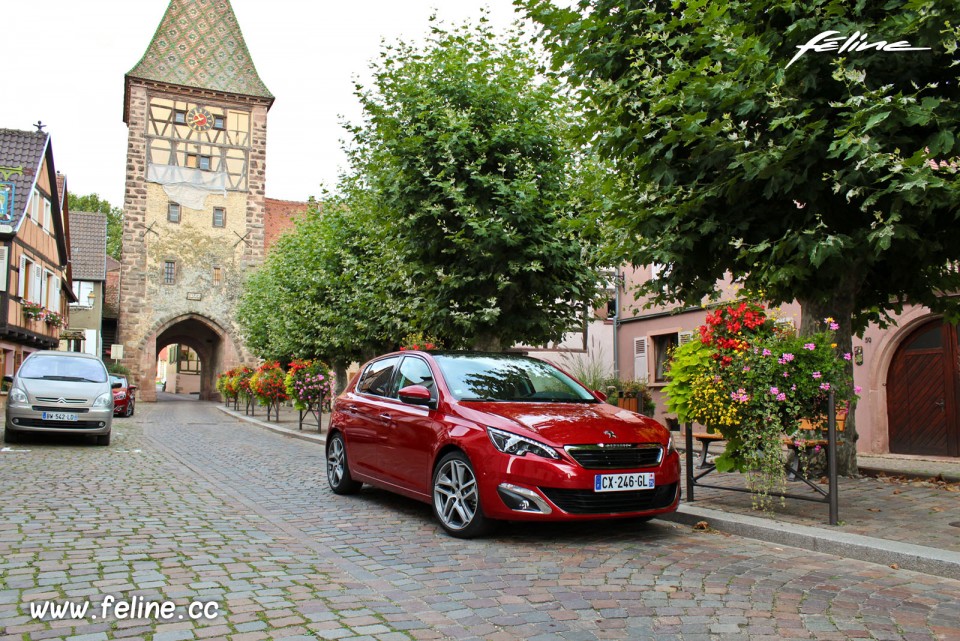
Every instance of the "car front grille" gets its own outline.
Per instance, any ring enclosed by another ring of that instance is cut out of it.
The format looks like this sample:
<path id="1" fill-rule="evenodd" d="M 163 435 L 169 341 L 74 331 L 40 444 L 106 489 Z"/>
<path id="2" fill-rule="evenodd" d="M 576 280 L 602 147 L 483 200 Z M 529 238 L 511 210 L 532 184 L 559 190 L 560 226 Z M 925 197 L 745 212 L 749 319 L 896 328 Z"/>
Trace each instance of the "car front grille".
<path id="1" fill-rule="evenodd" d="M 661 462 L 663 454 L 663 447 L 656 444 L 616 444 L 612 445 L 572 445 L 564 448 L 585 469 L 630 469 L 656 466 Z"/>
<path id="2" fill-rule="evenodd" d="M 63 405 L 55 406 L 51 406 L 33 405 L 32 410 L 40 412 L 68 412 L 74 414 L 89 413 L 89 408 L 85 408 L 71 407 L 67 408 Z"/>
<path id="3" fill-rule="evenodd" d="M 14 424 L 15 426 L 45 428 L 70 429 L 97 429 L 101 427 L 101 421 L 64 421 L 44 420 L 37 418 L 18 418 Z"/>
<path id="4" fill-rule="evenodd" d="M 648 490 L 613 492 L 595 492 L 591 490 L 574 490 L 550 488 L 539 488 L 547 498 L 564 511 L 571 514 L 613 514 L 645 511 L 668 507 L 676 497 L 677 482 Z"/>
<path id="5" fill-rule="evenodd" d="M 82 405 L 90 401 L 83 398 L 71 398 L 51 397 L 42 397 L 38 396 L 36 400 L 40 403 L 59 404 L 61 410 L 64 404 L 69 405 Z"/>

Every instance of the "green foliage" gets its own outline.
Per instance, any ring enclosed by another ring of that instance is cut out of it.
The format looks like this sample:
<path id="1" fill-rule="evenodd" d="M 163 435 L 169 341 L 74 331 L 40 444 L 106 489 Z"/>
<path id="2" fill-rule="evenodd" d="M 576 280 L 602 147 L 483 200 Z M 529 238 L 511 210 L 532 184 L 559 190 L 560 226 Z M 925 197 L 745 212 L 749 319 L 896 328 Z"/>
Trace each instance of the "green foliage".
<path id="1" fill-rule="evenodd" d="M 538 77 L 536 57 L 515 31 L 501 38 L 483 23 L 451 29 L 435 23 L 426 44 L 421 47 L 402 42 L 384 47 L 380 59 L 373 64 L 373 87 L 356 89 L 365 113 L 364 125 L 351 127 L 355 146 L 350 151 L 354 171 L 371 188 L 381 206 L 381 220 L 389 224 L 408 281 L 413 327 L 443 340 L 446 345 L 496 349 L 516 343 L 547 344 L 581 322 L 586 304 L 597 296 L 599 283 L 591 247 L 583 232 L 574 190 L 584 179 L 569 137 L 573 111 L 554 80 Z"/>
<path id="2" fill-rule="evenodd" d="M 698 340 L 692 340 L 679 346 L 673 351 L 669 366 L 669 381 L 664 390 L 666 397 L 666 406 L 668 411 L 676 414 L 679 422 L 684 423 L 693 422 L 692 411 L 695 381 L 709 371 L 713 362 L 711 357 L 713 352 L 709 347 Z M 716 424 L 717 420 L 712 420 L 710 424 Z"/>
<path id="3" fill-rule="evenodd" d="M 548 0 L 525 0 L 520 3 L 544 28 L 542 36 L 557 66 L 580 92 L 587 121 L 582 135 L 612 167 L 605 187 L 609 200 L 599 214 L 614 256 L 641 265 L 658 263 L 669 267 L 645 289 L 659 304 L 679 300 L 695 305 L 714 292 L 715 283 L 728 272 L 775 305 L 798 299 L 813 319 L 834 314 L 845 333 L 899 310 L 907 299 L 958 315 L 960 299 L 939 295 L 960 288 L 960 273 L 951 266 L 960 260 L 960 190 L 957 175 L 944 169 L 960 153 L 958 88 L 960 4 L 896 0 L 880 3 L 827 0 L 748 2 L 582 0 L 571 10 L 557 8 Z M 842 33 L 869 32 L 871 42 L 905 40 L 931 51 L 808 52 L 787 68 L 798 47 L 828 28 Z"/>
<path id="4" fill-rule="evenodd" d="M 131 371 L 125 366 L 119 362 L 114 361 L 107 364 L 107 369 L 109 373 L 118 375 L 129 376 Z"/>
<path id="5" fill-rule="evenodd" d="M 70 211 L 107 213 L 107 254 L 117 260 L 121 259 L 122 246 L 123 214 L 121 209 L 113 206 L 107 201 L 102 199 L 96 194 L 79 196 L 68 192 L 68 205 Z"/>

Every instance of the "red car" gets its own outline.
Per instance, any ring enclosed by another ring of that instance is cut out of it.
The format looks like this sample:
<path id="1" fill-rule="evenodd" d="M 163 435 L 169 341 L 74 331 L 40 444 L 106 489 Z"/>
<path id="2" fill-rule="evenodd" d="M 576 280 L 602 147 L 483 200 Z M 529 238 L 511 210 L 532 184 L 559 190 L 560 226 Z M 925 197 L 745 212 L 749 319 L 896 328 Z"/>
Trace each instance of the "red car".
<path id="1" fill-rule="evenodd" d="M 430 504 L 442 527 L 453 536 L 467 538 L 484 534 L 496 520 L 563 521 L 608 518 L 645 518 L 677 510 L 680 494 L 680 462 L 667 429 L 653 419 L 608 405 L 600 392 L 593 392 L 568 375 L 544 361 L 513 354 L 404 351 L 370 360 L 335 401 L 326 446 L 328 483 L 335 494 L 352 494 L 365 482 Z"/>
<path id="2" fill-rule="evenodd" d="M 137 387 L 128 384 L 128 379 L 122 375 L 111 374 L 110 379 L 113 384 L 120 383 L 121 387 L 113 389 L 114 403 L 114 415 L 129 417 L 134 415 L 135 407 L 135 394 Z"/>

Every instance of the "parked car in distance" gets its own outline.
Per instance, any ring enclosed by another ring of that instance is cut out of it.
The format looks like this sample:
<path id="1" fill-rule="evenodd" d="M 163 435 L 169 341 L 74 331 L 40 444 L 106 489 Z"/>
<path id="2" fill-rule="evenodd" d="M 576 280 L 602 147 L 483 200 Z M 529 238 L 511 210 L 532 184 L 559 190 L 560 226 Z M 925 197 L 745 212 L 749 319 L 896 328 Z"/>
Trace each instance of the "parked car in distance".
<path id="1" fill-rule="evenodd" d="M 615 518 L 645 519 L 676 510 L 680 496 L 680 462 L 668 430 L 653 419 L 606 404 L 602 393 L 591 391 L 570 376 L 546 362 L 516 354 L 405 351 L 381 356 L 367 363 L 334 403 L 326 447 L 328 484 L 336 494 L 355 494 L 364 482 L 432 505 L 434 514 L 448 534 L 465 539 L 485 533 L 498 520 L 529 521 L 568 521 Z"/>
<path id="2" fill-rule="evenodd" d="M 4 442 L 16 443 L 22 434 L 30 432 L 43 432 L 94 435 L 97 445 L 109 445 L 111 436 L 113 401 L 112 384 L 102 360 L 94 356 L 80 353 L 55 351 L 40 351 L 29 354 L 13 377 L 4 377 L 10 384 L 5 415 Z"/>
<path id="3" fill-rule="evenodd" d="M 112 384 L 120 383 L 120 386 L 113 385 L 114 411 L 114 416 L 130 417 L 134 415 L 135 409 L 135 394 L 137 387 L 129 384 L 126 375 L 110 374 L 110 379 Z"/>

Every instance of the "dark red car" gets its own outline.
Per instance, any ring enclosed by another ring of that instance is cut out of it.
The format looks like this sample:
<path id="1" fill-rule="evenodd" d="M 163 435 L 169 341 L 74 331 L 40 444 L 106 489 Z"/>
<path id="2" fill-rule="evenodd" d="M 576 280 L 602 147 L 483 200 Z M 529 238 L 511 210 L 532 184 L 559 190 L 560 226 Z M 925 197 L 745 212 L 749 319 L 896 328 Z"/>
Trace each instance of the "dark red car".
<path id="1" fill-rule="evenodd" d="M 113 384 L 120 383 L 121 387 L 113 389 L 114 403 L 114 415 L 129 417 L 134 415 L 135 407 L 135 393 L 138 387 L 129 385 L 127 377 L 122 375 L 111 374 L 110 379 Z"/>
<path id="2" fill-rule="evenodd" d="M 431 504 L 442 527 L 453 536 L 466 538 L 483 534 L 495 520 L 565 521 L 606 518 L 647 518 L 677 509 L 680 493 L 680 463 L 668 430 L 653 419 L 606 404 L 601 393 L 593 392 L 562 371 L 544 361 L 513 354 L 409 351 L 389 354 L 370 361 L 335 401 L 327 441 L 327 472 L 330 488 L 337 494 L 356 493 L 364 482 Z"/>

